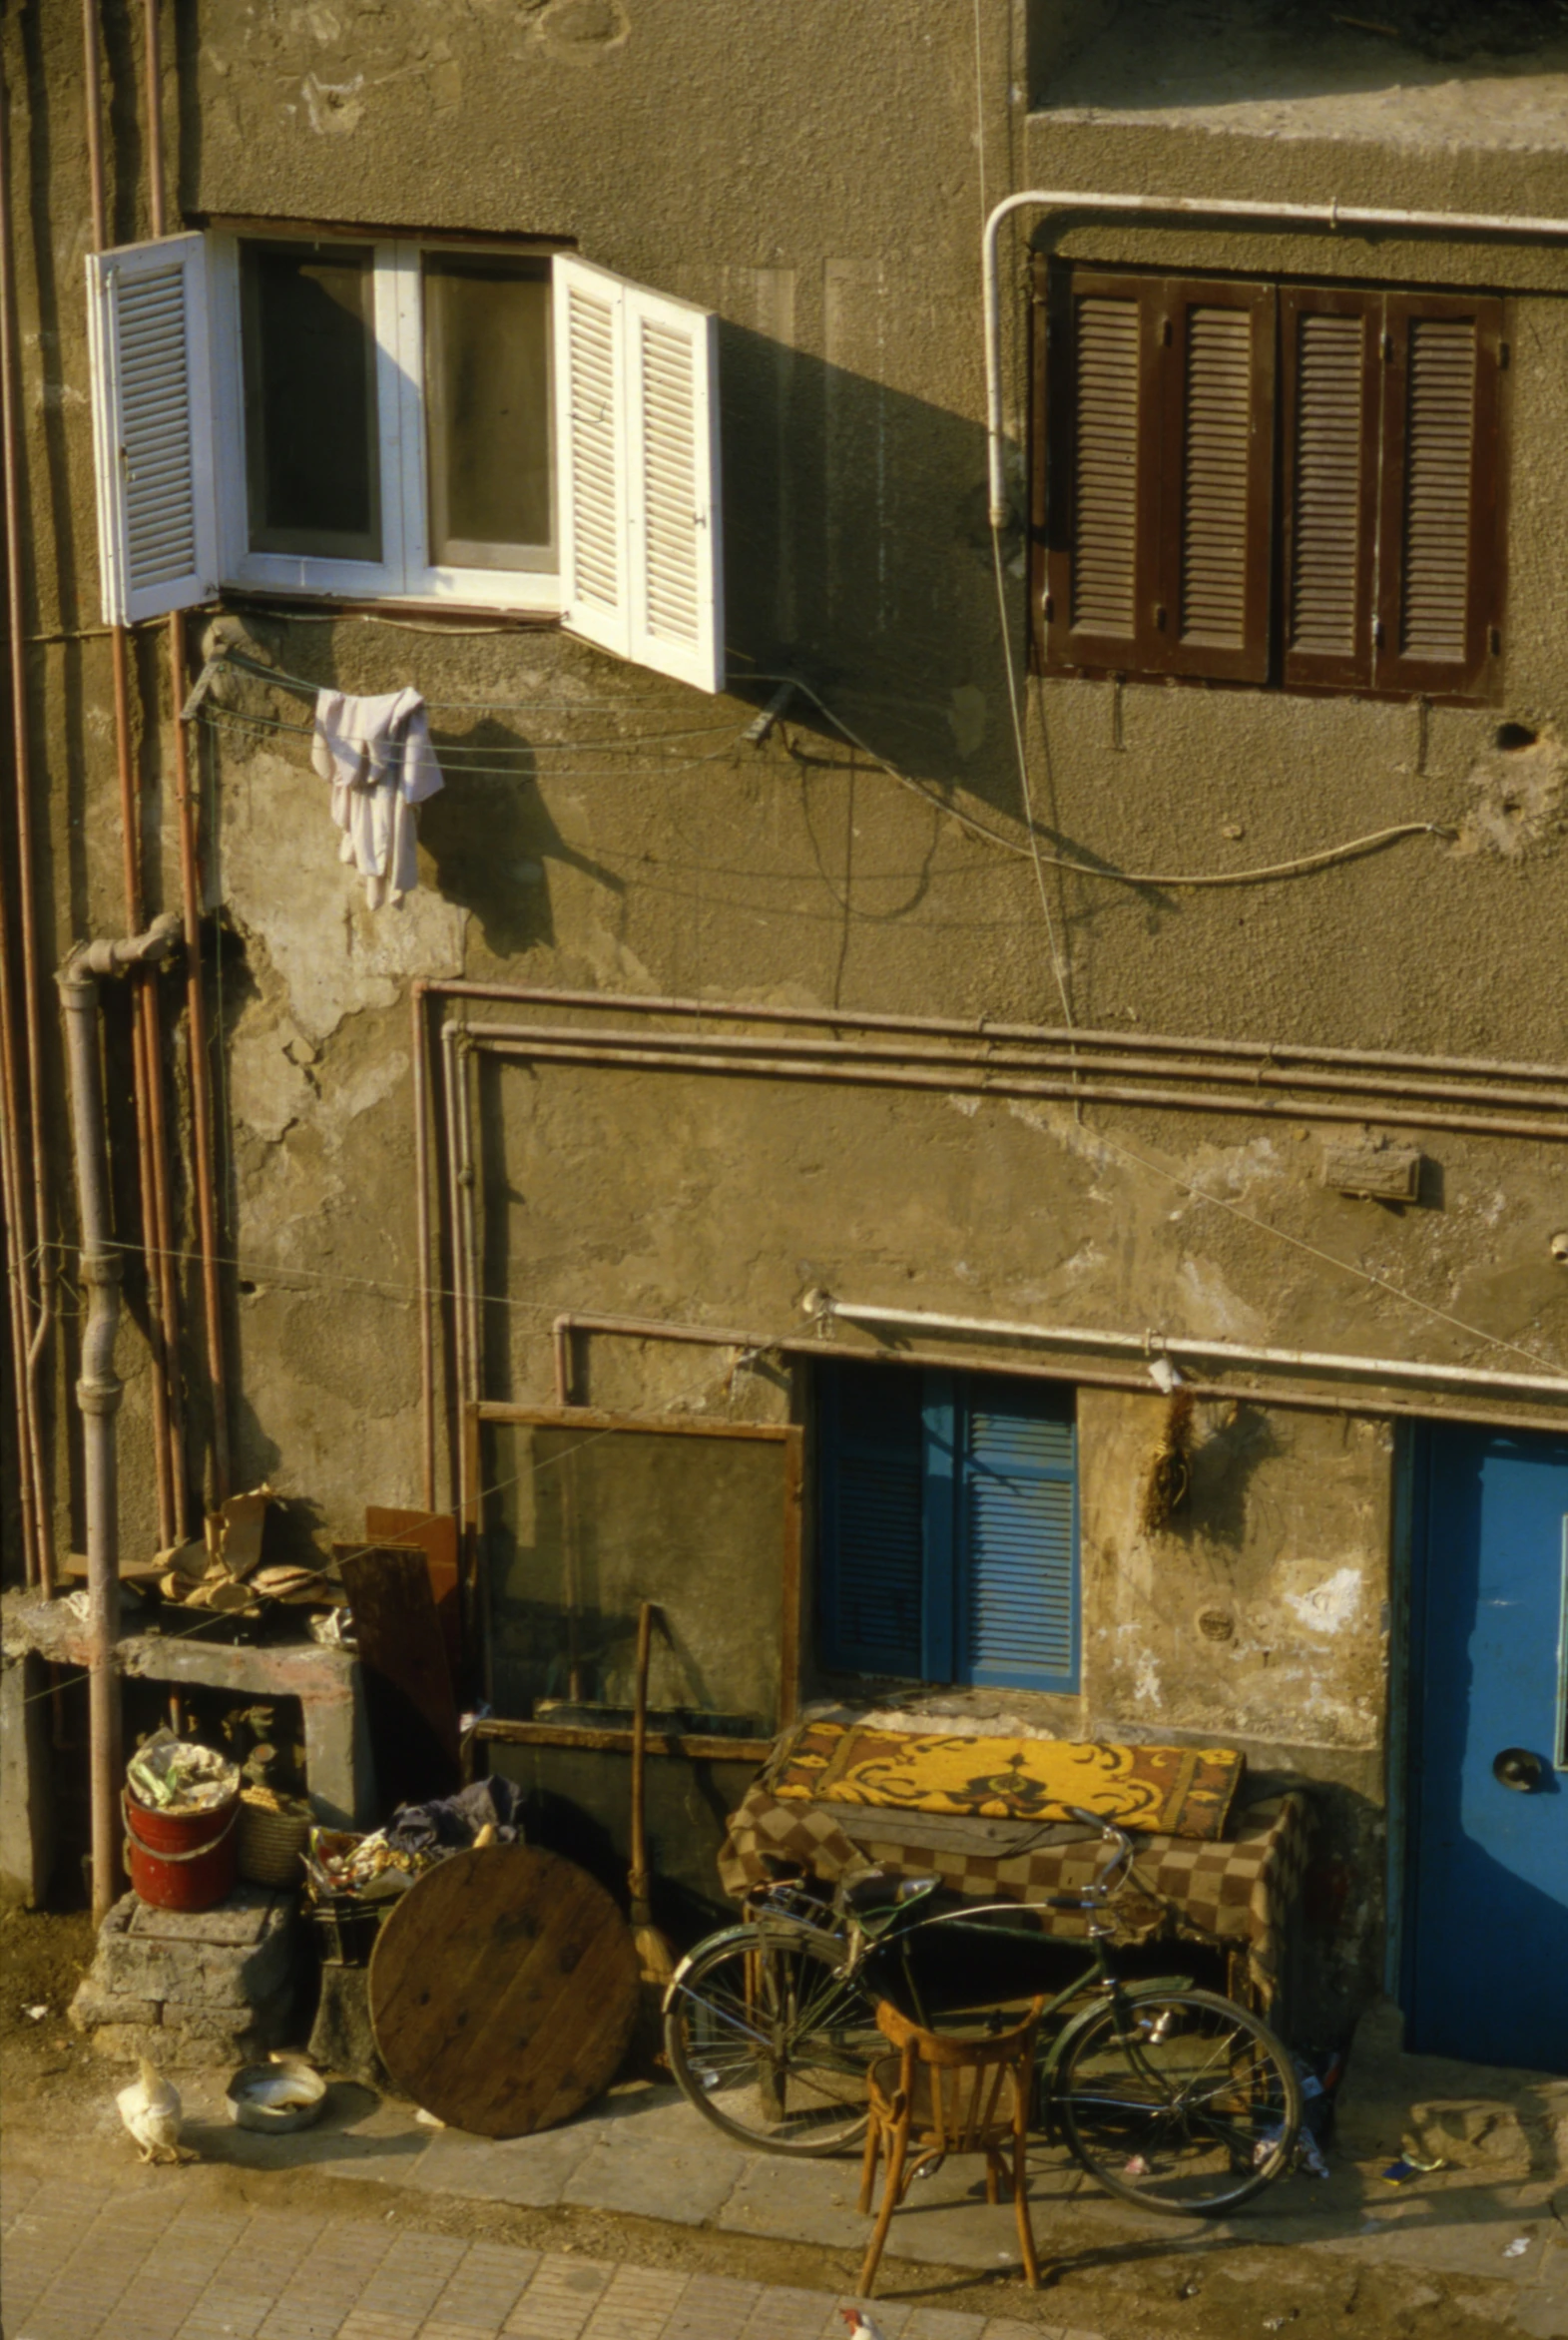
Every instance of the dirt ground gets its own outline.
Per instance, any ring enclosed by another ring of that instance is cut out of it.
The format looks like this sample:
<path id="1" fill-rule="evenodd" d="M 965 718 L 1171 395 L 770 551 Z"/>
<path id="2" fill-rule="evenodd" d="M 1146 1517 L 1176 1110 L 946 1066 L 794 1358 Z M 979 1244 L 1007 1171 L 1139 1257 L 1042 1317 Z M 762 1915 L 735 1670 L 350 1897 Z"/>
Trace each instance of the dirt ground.
<path id="1" fill-rule="evenodd" d="M 1170 2236 L 1082 2252 L 1048 2267 L 1043 2291 L 1030 2296 L 1013 2277 L 901 2264 L 883 2280 L 886 2295 L 919 2304 L 1100 2333 L 1108 2340 L 1494 2340 L 1507 2331 L 1516 2293 L 1510 2284 L 1360 2265 L 1173 2223 Z M 853 2289 L 858 2254 L 564 2207 L 538 2210 L 294 2171 L 261 2171 L 213 2163 L 156 2173 L 206 2203 L 309 2207 L 329 2214 L 665 2268 L 845 2292 Z M 64 2020 L 70 1997 L 93 1952 L 87 1914 L 0 1912 L 0 2106 L 6 2159 L 110 2181 L 134 2166 L 134 2147 L 107 2115 L 127 2073 L 94 2052 Z"/>

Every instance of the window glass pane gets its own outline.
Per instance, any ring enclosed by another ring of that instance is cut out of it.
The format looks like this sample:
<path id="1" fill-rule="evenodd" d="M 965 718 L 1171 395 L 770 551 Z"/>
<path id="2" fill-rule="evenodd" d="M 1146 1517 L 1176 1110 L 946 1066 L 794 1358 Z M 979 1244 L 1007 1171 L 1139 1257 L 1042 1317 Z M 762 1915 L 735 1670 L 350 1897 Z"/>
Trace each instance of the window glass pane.
<path id="1" fill-rule="evenodd" d="M 548 262 L 465 255 L 426 256 L 423 271 L 431 560 L 434 564 L 523 570 L 554 568 L 551 449 Z"/>
<path id="2" fill-rule="evenodd" d="M 381 558 L 371 249 L 297 243 L 243 247 L 242 292 L 250 542 L 252 550 L 367 560 Z"/>

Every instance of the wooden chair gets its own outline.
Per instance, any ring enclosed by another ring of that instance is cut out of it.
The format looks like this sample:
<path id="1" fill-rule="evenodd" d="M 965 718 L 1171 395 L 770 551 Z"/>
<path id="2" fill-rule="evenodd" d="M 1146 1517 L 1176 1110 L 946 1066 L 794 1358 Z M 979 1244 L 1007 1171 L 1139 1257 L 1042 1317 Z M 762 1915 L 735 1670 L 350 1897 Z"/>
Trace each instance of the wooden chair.
<path id="1" fill-rule="evenodd" d="M 1037 2030 L 1045 2001 L 1036 1998 L 1023 2025 L 990 2037 L 966 2040 L 941 2036 L 916 2027 L 887 2002 L 878 2004 L 875 2022 L 899 2052 L 878 2058 L 869 2073 L 869 2119 L 858 2207 L 864 2215 L 870 2213 L 878 2158 L 885 2153 L 887 2163 L 882 2202 L 861 2269 L 859 2295 L 869 2298 L 892 2216 L 918 2171 L 953 2154 L 984 2153 L 987 2167 L 987 2201 L 997 2204 L 1001 2175 L 1009 2174 L 1027 2286 L 1038 2290 L 1040 2277 L 1028 2208 L 1026 2148 Z"/>

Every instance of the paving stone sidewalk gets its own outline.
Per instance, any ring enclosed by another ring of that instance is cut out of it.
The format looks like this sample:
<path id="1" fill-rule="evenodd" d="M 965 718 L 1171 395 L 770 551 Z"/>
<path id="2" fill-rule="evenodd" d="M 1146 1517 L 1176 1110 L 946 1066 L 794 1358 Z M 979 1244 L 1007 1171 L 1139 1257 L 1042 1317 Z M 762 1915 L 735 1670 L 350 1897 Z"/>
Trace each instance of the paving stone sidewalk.
<path id="1" fill-rule="evenodd" d="M 191 2206 L 173 2172 L 134 2172 L 119 2186 L 75 2183 L 7 2169 L 0 2204 L 0 2297 L 8 2340 L 843 2340 L 837 2295 L 547 2253 L 360 2220 Z M 1099 2340 L 1092 2332 L 878 2302 L 875 2314 L 887 2340 Z"/>

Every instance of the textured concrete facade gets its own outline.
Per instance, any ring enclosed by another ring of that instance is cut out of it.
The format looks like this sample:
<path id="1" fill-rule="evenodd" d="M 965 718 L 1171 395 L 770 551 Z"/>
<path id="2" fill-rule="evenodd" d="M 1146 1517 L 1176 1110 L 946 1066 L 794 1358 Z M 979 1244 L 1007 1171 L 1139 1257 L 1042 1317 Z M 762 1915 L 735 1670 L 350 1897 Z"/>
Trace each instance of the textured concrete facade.
<path id="1" fill-rule="evenodd" d="M 740 11 L 718 0 L 183 1 L 167 12 L 165 137 L 184 221 L 306 220 L 570 239 L 586 258 L 719 311 L 731 695 L 710 702 L 545 627 L 232 603 L 228 634 L 293 675 L 374 692 L 412 681 L 428 698 L 449 784 L 423 819 L 420 891 L 374 914 L 338 863 L 298 699 L 230 677 L 198 739 L 221 1062 L 221 1156 L 239 1484 L 269 1476 L 303 1537 L 359 1533 L 364 1503 L 421 1500 L 408 983 L 458 975 L 577 988 L 1121 1030 L 1522 1060 L 1561 1059 L 1568 1025 L 1568 704 L 1564 703 L 1568 251 L 1523 241 L 1134 227 L 1080 213 L 1048 231 L 1054 248 L 1094 262 L 1502 291 L 1511 303 L 1508 577 L 1502 700 L 1475 707 L 1020 676 L 1020 711 L 1033 807 L 1049 853 L 1116 873 L 1261 869 L 1408 821 L 1446 828 L 1287 881 L 1197 891 L 1033 868 L 1027 843 L 986 510 L 978 249 L 984 204 L 1025 186 L 1568 215 L 1568 59 L 1532 58 L 1451 71 L 1440 104 L 1394 54 L 1333 136 L 1318 93 L 1178 81 L 1167 103 L 1133 88 L 1105 9 L 987 4 L 956 0 Z M 1544 1142 L 1426 1131 L 1419 1203 L 1398 1211 L 1323 1186 L 1320 1131 L 1303 1121 L 518 1063 L 485 1069 L 480 1099 L 487 1395 L 548 1404 L 551 1318 L 572 1309 L 798 1334 L 807 1291 L 991 1317 L 1536 1371 L 1568 1357 L 1568 1271 L 1550 1252 L 1568 1221 L 1568 1153 Z M 1160 1397 L 1086 1387 L 1082 1400 L 1083 1691 L 1048 1714 L 1074 1731 L 1224 1735 L 1269 1775 L 1324 1785 L 1340 1993 L 1365 1987 L 1379 1958 L 1398 1433 L 1378 1415 L 1205 1403 L 1194 1494 L 1180 1523 L 1146 1535 L 1137 1496 L 1164 1415 Z M 48 797 L 44 952 L 123 924 L 108 647 L 99 629 L 81 273 L 86 244 L 79 11 L 34 0 L 7 20 L 24 355 L 32 709 Z M 741 1372 L 699 1349 L 596 1341 L 578 1395 L 610 1409 L 808 1419 L 807 1372 Z M 155 627 L 137 637 L 149 906 L 175 901 L 167 652 Z M 136 10 L 106 0 L 113 237 L 148 233 Z M 146 1343 L 134 1320 L 122 1336 L 126 1549 L 154 1543 Z M 1028 223 L 1002 246 L 1009 430 L 1021 437 Z M 798 698 L 763 747 L 740 736 L 783 675 L 801 675 L 850 734 Z M 1006 624 L 1023 655 L 1019 530 L 1003 542 Z M 62 1545 L 73 1538 L 62 1361 L 55 1441 Z M 118 1168 L 125 1225 L 136 1207 L 122 1062 Z M 995 1343 L 974 1364 L 1036 1354 Z"/>

